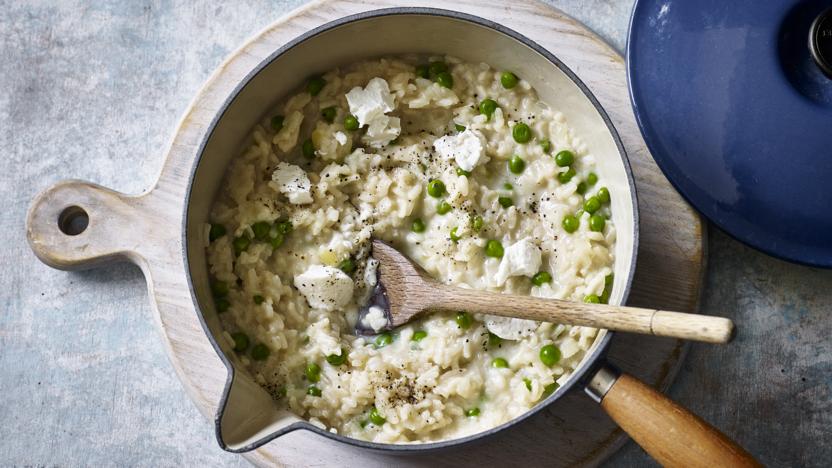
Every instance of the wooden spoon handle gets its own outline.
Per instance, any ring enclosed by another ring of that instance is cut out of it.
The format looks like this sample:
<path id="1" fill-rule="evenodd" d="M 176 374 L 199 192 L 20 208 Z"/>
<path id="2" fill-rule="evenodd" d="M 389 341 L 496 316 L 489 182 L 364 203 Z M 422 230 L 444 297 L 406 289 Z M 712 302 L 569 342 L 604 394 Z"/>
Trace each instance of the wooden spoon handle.
<path id="1" fill-rule="evenodd" d="M 629 375 L 624 374 L 619 377 L 606 392 L 601 401 L 601 405 L 608 415 L 648 453 L 662 465 L 668 467 L 755 467 L 762 466 L 746 451 L 719 431 L 691 412 L 672 401 L 662 394 Z"/>
<path id="2" fill-rule="evenodd" d="M 733 338 L 734 326 L 730 319 L 718 317 L 641 308 L 600 304 L 579 303 L 567 301 L 497 293 L 441 285 L 432 297 L 431 309 L 462 310 L 474 313 L 481 313 L 534 320 L 609 329 L 619 331 L 669 337 L 713 343 L 727 343 Z"/>

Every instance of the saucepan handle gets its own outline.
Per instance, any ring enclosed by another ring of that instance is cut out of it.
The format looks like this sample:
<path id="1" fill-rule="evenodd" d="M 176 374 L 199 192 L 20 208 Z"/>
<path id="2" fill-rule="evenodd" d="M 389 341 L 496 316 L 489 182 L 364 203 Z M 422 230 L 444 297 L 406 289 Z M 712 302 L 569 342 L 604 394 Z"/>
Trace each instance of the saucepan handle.
<path id="1" fill-rule="evenodd" d="M 620 373 L 610 365 L 598 370 L 587 385 L 586 392 L 597 401 L 612 419 L 651 456 L 664 466 L 673 467 L 762 467 L 749 453 L 718 430 L 691 412 L 672 401 L 664 395 L 630 375 Z"/>
<path id="2" fill-rule="evenodd" d="M 56 184 L 37 195 L 30 206 L 26 222 L 27 236 L 30 246 L 38 258 L 51 267 L 66 270 L 84 269 L 119 261 L 142 262 L 141 245 L 149 241 L 147 237 L 148 215 L 153 215 L 142 208 L 146 197 L 125 195 L 94 184 L 75 180 L 67 180 Z"/>

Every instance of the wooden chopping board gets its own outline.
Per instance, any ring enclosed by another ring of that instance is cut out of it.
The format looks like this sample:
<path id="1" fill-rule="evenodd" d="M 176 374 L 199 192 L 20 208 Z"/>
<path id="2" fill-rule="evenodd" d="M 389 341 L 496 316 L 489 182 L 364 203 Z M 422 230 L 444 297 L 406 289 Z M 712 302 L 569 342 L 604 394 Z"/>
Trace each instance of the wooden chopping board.
<path id="1" fill-rule="evenodd" d="M 44 259 L 54 266 L 72 268 L 89 257 L 104 256 L 103 260 L 127 260 L 137 263 L 145 273 L 165 348 L 188 395 L 207 418 L 203 423 L 206 432 L 213 432 L 213 419 L 227 374 L 203 331 L 188 291 L 180 236 L 184 202 L 190 169 L 209 124 L 238 83 L 262 60 L 285 43 L 308 30 L 335 19 L 363 11 L 396 6 L 425 6 L 460 11 L 492 20 L 517 31 L 551 51 L 582 79 L 607 111 L 621 137 L 631 163 L 637 186 L 641 220 L 638 263 L 629 305 L 696 312 L 705 265 L 704 232 L 701 218 L 682 200 L 656 166 L 641 137 L 629 101 L 623 57 L 587 28 L 558 11 L 533 0 L 498 2 L 436 0 L 426 3 L 410 0 L 378 0 L 372 1 L 316 0 L 279 19 L 232 54 L 197 94 L 175 133 L 156 187 L 146 193 L 132 198 L 97 188 L 78 191 L 72 185 L 43 196 L 42 202 L 58 206 L 67 191 L 91 210 L 89 227 L 81 236 L 36 235 L 36 242 L 55 246 Z M 532 419 L 481 444 L 428 455 L 389 455 L 365 451 L 297 430 L 243 456 L 258 465 L 267 466 L 494 466 L 554 466 L 597 465 L 621 446 L 627 439 L 596 404 L 578 390 L 565 396 Z M 663 390 L 670 386 L 687 349 L 680 341 L 639 336 L 615 335 L 608 359 L 629 373 Z M 131 232 L 107 236 L 107 224 L 131 225 Z M 58 213 L 45 210 L 29 222 L 58 220 Z"/>

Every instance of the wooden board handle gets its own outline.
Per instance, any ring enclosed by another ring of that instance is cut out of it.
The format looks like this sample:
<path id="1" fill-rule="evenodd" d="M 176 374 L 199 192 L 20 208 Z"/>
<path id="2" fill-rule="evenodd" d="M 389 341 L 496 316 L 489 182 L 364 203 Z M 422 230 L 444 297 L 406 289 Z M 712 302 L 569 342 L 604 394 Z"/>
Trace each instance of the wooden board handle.
<path id="1" fill-rule="evenodd" d="M 675 403 L 662 394 L 631 376 L 623 374 L 611 386 L 601 401 L 601 405 L 613 420 L 639 444 L 643 449 L 665 467 L 700 467 L 704 468 L 725 467 L 757 467 L 762 466 L 745 450 L 709 424 L 691 412 Z"/>
<path id="2" fill-rule="evenodd" d="M 32 202 L 27 217 L 26 225 L 29 244 L 38 258 L 51 267 L 66 270 L 84 269 L 111 262 L 129 260 L 141 264 L 142 258 L 139 252 L 143 243 L 148 241 L 145 227 L 147 212 L 140 209 L 144 201 L 144 196 L 128 196 L 91 183 L 74 180 L 66 180 L 58 183 L 40 193 Z"/>
<path id="3" fill-rule="evenodd" d="M 528 296 L 513 295 L 440 285 L 428 293 L 435 308 L 464 310 L 469 312 L 489 314 L 543 321 L 609 329 L 619 331 L 660 336 L 714 343 L 728 343 L 734 336 L 734 323 L 729 319 L 720 317 L 623 306 L 581 303 Z M 441 292 L 437 294 L 434 290 L 438 288 Z"/>

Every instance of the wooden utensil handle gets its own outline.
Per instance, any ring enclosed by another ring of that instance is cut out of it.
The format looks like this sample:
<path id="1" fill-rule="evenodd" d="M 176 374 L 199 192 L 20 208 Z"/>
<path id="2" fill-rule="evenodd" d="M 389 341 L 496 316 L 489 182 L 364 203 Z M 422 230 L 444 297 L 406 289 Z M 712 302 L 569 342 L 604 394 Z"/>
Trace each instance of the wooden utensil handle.
<path id="1" fill-rule="evenodd" d="M 33 201 L 28 212 L 26 226 L 28 240 L 33 251 L 40 260 L 52 267 L 67 270 L 84 269 L 111 262 L 128 260 L 141 264 L 142 258 L 140 251 L 143 244 L 149 242 L 147 229 L 149 212 L 141 209 L 146 199 L 142 196 L 128 196 L 91 183 L 74 180 L 66 180 L 58 183 L 39 194 Z"/>
<path id="2" fill-rule="evenodd" d="M 648 453 L 661 464 L 668 467 L 701 467 L 705 468 L 724 467 L 755 467 L 762 466 L 748 452 L 696 415 L 672 401 L 662 394 L 631 376 L 624 374 L 615 381 L 603 397 L 601 405 L 608 415 Z"/>
<path id="3" fill-rule="evenodd" d="M 482 291 L 441 285 L 439 294 L 435 295 L 434 308 L 465 311 L 529 319 L 533 320 L 603 328 L 619 331 L 670 337 L 713 343 L 727 343 L 733 338 L 734 326 L 730 319 L 718 317 L 622 306 L 591 304 Z"/>

